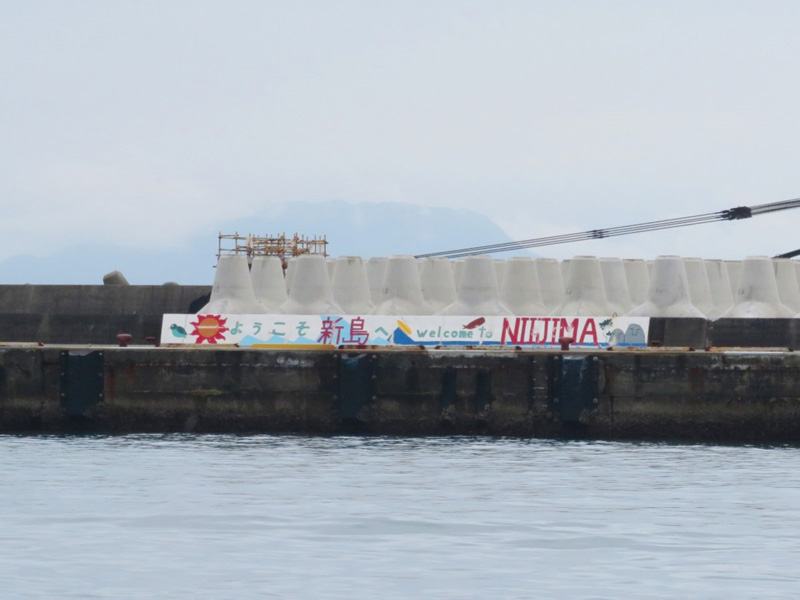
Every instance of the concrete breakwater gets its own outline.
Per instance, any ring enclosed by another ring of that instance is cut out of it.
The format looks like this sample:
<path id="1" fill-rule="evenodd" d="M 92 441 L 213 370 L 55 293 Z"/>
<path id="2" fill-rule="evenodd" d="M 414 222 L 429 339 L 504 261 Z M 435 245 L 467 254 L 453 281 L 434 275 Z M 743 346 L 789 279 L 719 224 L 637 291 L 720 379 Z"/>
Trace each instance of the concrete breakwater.
<path id="1" fill-rule="evenodd" d="M 793 349 L 800 348 L 800 318 L 650 318 L 646 348 L 631 350 L 538 350 L 509 347 L 486 349 L 352 348 L 327 349 L 157 348 L 163 313 L 195 313 L 210 300 L 208 286 L 0 286 L 0 432 L 166 432 L 199 431 L 405 434 L 474 434 L 552 437 L 575 435 L 595 438 L 777 442 L 800 442 L 800 367 Z M 133 335 L 132 347 L 111 346 L 120 332 Z"/>
<path id="2" fill-rule="evenodd" d="M 502 349 L 482 350 L 254 350 L 234 348 L 79 347 L 14 344 L 0 348 L 0 432 L 288 432 L 322 434 L 358 433 L 412 435 L 455 434 L 506 435 L 530 437 L 576 436 L 603 439 L 632 439 L 800 443 L 800 355 L 786 351 L 682 351 L 663 349 L 621 350 L 597 352 Z"/>
<path id="3" fill-rule="evenodd" d="M 136 343 L 145 343 L 148 336 L 157 339 L 160 333 L 163 314 L 171 312 L 195 312 L 209 301 L 211 286 L 147 285 L 125 286 L 89 285 L 0 285 L 0 342 L 32 342 L 74 344 L 78 343 L 91 344 L 114 343 L 118 333 L 130 333 Z"/>
<path id="4" fill-rule="evenodd" d="M 114 344 L 119 333 L 131 333 L 133 345 L 159 339 L 164 314 L 194 314 L 209 301 L 211 286 L 187 286 L 15 285 L 0 285 L 0 343 L 30 342 L 48 344 Z M 710 320 L 699 318 L 651 318 L 648 346 L 705 348 L 710 346 L 746 347 L 800 348 L 800 319 L 776 318 L 743 319 L 739 318 Z"/>

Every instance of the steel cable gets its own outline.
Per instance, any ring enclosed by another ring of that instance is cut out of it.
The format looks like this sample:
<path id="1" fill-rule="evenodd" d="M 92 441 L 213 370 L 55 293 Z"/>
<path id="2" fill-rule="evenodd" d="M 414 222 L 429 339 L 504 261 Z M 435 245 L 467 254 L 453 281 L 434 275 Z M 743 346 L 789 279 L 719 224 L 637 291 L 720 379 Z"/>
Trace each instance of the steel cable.
<path id="1" fill-rule="evenodd" d="M 603 229 L 597 229 L 574 233 L 557 235 L 503 243 L 469 247 L 417 255 L 416 258 L 440 257 L 457 258 L 477 254 L 489 254 L 529 248 L 591 240 L 688 226 L 728 220 L 737 220 L 759 215 L 800 207 L 800 198 L 748 207 L 741 206 L 721 211 L 685 217 L 666 219 Z"/>

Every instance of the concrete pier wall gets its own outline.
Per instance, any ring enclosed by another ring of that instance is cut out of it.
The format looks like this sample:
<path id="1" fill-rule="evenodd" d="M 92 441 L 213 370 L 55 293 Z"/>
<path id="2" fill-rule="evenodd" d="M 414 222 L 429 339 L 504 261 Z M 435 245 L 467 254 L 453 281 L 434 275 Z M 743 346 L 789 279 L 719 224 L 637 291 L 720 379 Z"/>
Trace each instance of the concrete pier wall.
<path id="1" fill-rule="evenodd" d="M 775 442 L 800 443 L 800 356 L 791 352 L 680 352 L 655 349 L 611 352 L 399 350 L 369 351 L 287 351 L 228 349 L 195 350 L 139 347 L 35 347 L 16 345 L 0 348 L 0 432 L 288 432 L 322 434 L 358 433 L 411 435 L 468 434 L 543 437 L 574 436 L 601 439 L 628 439 Z"/>
<path id="2" fill-rule="evenodd" d="M 113 343 L 118 333 L 130 333 L 136 341 L 143 343 L 147 337 L 159 337 L 163 313 L 193 313 L 208 302 L 211 286 L 180 286 L 176 285 L 144 286 L 39 285 L 0 285 L 0 342 L 89 343 Z"/>
<path id="3" fill-rule="evenodd" d="M 255 350 L 232 348 L 159 348 L 144 345 L 148 336 L 158 340 L 163 313 L 193 313 L 208 301 L 209 286 L 0 286 L 0 432 L 183 432 L 289 432 L 330 434 L 354 432 L 403 435 L 462 434 L 512 435 L 531 437 L 583 436 L 588 438 L 778 442 L 800 442 L 800 359 L 790 350 L 800 347 L 800 319 L 650 319 L 647 350 L 555 351 L 502 349 L 468 350 Z M 132 333 L 134 347 L 111 346 L 118 333 Z"/>
<path id="4" fill-rule="evenodd" d="M 210 296 L 211 286 L 89 286 L 55 285 L 0 285 L 0 342 L 41 342 L 47 344 L 114 344 L 118 333 L 132 334 L 134 344 L 144 344 L 148 337 L 159 339 L 163 314 L 194 314 L 206 304 Z M 800 319 L 721 319 L 714 321 L 695 318 L 651 318 L 648 344 L 666 347 L 690 347 L 701 349 L 711 346 L 769 347 L 800 348 Z"/>

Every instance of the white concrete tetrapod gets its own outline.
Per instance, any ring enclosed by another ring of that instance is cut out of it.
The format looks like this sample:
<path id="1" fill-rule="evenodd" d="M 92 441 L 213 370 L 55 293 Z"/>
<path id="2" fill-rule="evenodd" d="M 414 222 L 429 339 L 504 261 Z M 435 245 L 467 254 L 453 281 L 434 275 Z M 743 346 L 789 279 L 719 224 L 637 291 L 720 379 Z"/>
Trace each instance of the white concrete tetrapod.
<path id="1" fill-rule="evenodd" d="M 460 281 L 460 279 L 464 269 L 464 259 L 462 258 L 454 261 L 452 266 L 453 266 L 454 281 L 457 289 Z"/>
<path id="2" fill-rule="evenodd" d="M 291 288 L 288 294 L 288 298 L 281 307 L 281 312 L 287 314 L 305 314 L 309 315 L 344 314 L 343 310 L 333 300 L 327 265 L 324 257 L 320 255 L 305 254 L 294 258 L 294 274 Z"/>
<path id="3" fill-rule="evenodd" d="M 501 289 L 503 284 L 507 264 L 505 260 L 501 259 L 493 259 L 494 261 L 495 271 L 497 279 L 498 289 Z"/>
<path id="4" fill-rule="evenodd" d="M 600 261 L 595 256 L 574 256 L 570 261 L 569 275 L 565 285 L 564 300 L 554 311 L 554 315 L 567 316 L 609 316 L 613 314 L 615 309 L 610 306 L 607 298 Z"/>
<path id="5" fill-rule="evenodd" d="M 564 299 L 564 284 L 559 263 L 555 258 L 537 258 L 535 260 L 542 298 L 545 305 L 551 312 L 562 303 Z"/>
<path id="6" fill-rule="evenodd" d="M 624 259 L 623 262 L 631 300 L 634 307 L 646 301 L 649 287 L 650 277 L 646 262 L 642 259 Z"/>
<path id="7" fill-rule="evenodd" d="M 729 280 L 727 267 L 724 261 L 719 259 L 707 259 L 704 261 L 709 283 L 714 309 L 708 316 L 712 320 L 717 318 L 733 305 L 733 297 Z"/>
<path id="8" fill-rule="evenodd" d="M 631 299 L 624 267 L 622 262 L 619 258 L 607 257 L 601 257 L 600 263 L 607 299 L 612 312 L 611 314 L 622 315 L 626 314 L 635 307 Z"/>
<path id="9" fill-rule="evenodd" d="M 508 260 L 506 264 L 504 281 L 501 287 L 500 300 L 515 316 L 532 316 L 547 315 L 549 311 L 542 301 L 536 265 L 532 258 L 522 257 L 515 257 Z"/>
<path id="10" fill-rule="evenodd" d="M 714 304 L 706 270 L 704 260 L 700 258 L 690 257 L 684 259 L 684 264 L 686 272 L 690 295 L 692 302 L 707 318 L 714 312 Z"/>
<path id="11" fill-rule="evenodd" d="M 255 294 L 246 255 L 224 255 L 219 257 L 209 303 L 197 313 L 234 314 L 258 314 L 267 312 L 266 308 L 257 301 Z"/>
<path id="12" fill-rule="evenodd" d="M 795 268 L 795 269 L 799 287 L 800 285 L 800 260 L 794 259 L 795 260 L 790 259 Z"/>
<path id="13" fill-rule="evenodd" d="M 371 257 L 366 264 L 367 277 L 371 300 L 373 305 L 379 302 L 381 297 L 385 272 L 388 259 L 385 257 Z"/>
<path id="14" fill-rule="evenodd" d="M 800 289 L 794 263 L 789 259 L 783 258 L 773 259 L 780 300 L 782 303 L 796 313 L 800 312 Z"/>
<path id="15" fill-rule="evenodd" d="M 736 296 L 740 280 L 742 264 L 742 260 L 724 260 L 728 273 L 729 281 L 731 288 L 731 292 L 732 298 Z"/>
<path id="16" fill-rule="evenodd" d="M 691 300 L 684 262 L 680 256 L 659 256 L 654 260 L 647 300 L 632 310 L 627 316 L 660 317 L 705 318 L 704 313 L 694 306 Z"/>
<path id="17" fill-rule="evenodd" d="M 791 261 L 793 262 L 795 268 L 798 281 L 799 285 L 800 283 L 800 260 L 795 259 Z"/>
<path id="18" fill-rule="evenodd" d="M 457 299 L 457 295 L 452 265 L 450 259 L 438 257 L 424 259 L 420 274 L 423 296 L 430 305 L 434 314 L 438 313 Z"/>
<path id="19" fill-rule="evenodd" d="M 476 256 L 465 257 L 464 268 L 457 291 L 458 295 L 457 300 L 442 310 L 439 314 L 446 315 L 469 315 L 488 316 L 511 315 L 511 311 L 501 302 L 497 285 L 497 279 L 493 259 L 487 256 Z"/>
<path id="20" fill-rule="evenodd" d="M 649 277 L 652 278 L 654 270 L 655 261 L 653 260 L 646 260 L 646 262 L 648 270 Z"/>
<path id="21" fill-rule="evenodd" d="M 562 281 L 566 283 L 569 274 L 569 270 L 571 259 L 563 259 L 559 264 Z"/>
<path id="22" fill-rule="evenodd" d="M 795 312 L 781 303 L 772 260 L 765 256 L 754 256 L 743 259 L 738 289 L 734 297 L 734 305 L 729 309 L 720 315 L 720 318 L 789 318 L 794 316 Z"/>
<path id="23" fill-rule="evenodd" d="M 370 290 L 368 286 L 366 268 L 360 256 L 343 256 L 336 258 L 331 285 L 333 300 L 348 315 L 362 315 L 369 314 L 374 308 L 371 298 Z"/>
<path id="24" fill-rule="evenodd" d="M 432 309 L 429 303 L 423 297 L 419 270 L 414 256 L 391 256 L 387 262 L 381 296 L 372 313 L 378 315 L 432 315 Z"/>
<path id="25" fill-rule="evenodd" d="M 259 303 L 263 305 L 269 313 L 279 313 L 281 305 L 287 300 L 287 295 L 281 259 L 277 256 L 258 256 L 253 259 L 251 270 L 251 275 L 255 296 Z"/>
<path id="26" fill-rule="evenodd" d="M 290 292 L 295 270 L 295 263 L 296 257 L 291 257 L 287 260 L 287 264 L 285 272 L 285 284 L 287 292 L 287 297 Z"/>
<path id="27" fill-rule="evenodd" d="M 329 279 L 333 282 L 333 275 L 335 267 L 335 259 L 331 257 L 327 257 L 326 260 L 326 264 L 328 272 Z"/>

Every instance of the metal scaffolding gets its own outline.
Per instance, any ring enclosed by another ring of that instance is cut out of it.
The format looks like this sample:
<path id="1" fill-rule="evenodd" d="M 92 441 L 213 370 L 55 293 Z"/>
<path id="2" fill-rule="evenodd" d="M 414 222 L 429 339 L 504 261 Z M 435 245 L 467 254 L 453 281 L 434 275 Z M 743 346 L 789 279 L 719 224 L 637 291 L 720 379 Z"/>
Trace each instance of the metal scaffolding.
<path id="1" fill-rule="evenodd" d="M 217 258 L 223 255 L 238 254 L 243 254 L 247 256 L 250 263 L 255 256 L 277 256 L 281 258 L 284 270 L 286 268 L 288 259 L 305 254 L 328 256 L 327 249 L 328 242 L 325 236 L 315 236 L 311 238 L 300 236 L 296 233 L 291 237 L 287 237 L 285 233 L 278 236 L 260 236 L 252 234 L 241 235 L 237 232 L 232 234 L 224 234 L 220 232 L 218 238 L 218 249 Z"/>

